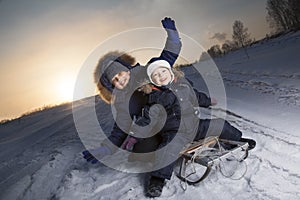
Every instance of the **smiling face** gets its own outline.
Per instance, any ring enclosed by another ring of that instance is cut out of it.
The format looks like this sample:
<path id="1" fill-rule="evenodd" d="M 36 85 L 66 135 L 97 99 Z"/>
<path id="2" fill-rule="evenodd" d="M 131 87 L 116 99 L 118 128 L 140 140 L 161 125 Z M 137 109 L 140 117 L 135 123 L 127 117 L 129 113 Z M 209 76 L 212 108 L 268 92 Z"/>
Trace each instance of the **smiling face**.
<path id="1" fill-rule="evenodd" d="M 159 68 L 155 69 L 151 75 L 151 78 L 154 84 L 158 85 L 156 86 L 161 86 L 168 85 L 172 80 L 172 75 L 169 69 L 165 67 L 157 67 Z"/>
<path id="2" fill-rule="evenodd" d="M 121 71 L 112 78 L 112 83 L 115 87 L 116 88 L 120 90 L 124 89 L 127 85 L 130 79 L 130 71 Z"/>

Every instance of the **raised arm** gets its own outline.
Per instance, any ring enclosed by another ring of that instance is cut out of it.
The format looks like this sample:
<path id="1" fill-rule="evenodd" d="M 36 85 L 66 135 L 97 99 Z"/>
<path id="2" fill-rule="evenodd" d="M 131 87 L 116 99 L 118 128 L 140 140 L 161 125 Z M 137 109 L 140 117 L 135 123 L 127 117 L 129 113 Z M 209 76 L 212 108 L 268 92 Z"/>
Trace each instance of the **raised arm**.
<path id="1" fill-rule="evenodd" d="M 177 30 L 175 25 L 175 21 L 170 18 L 166 17 L 161 21 L 162 25 L 165 29 L 167 33 L 167 39 L 164 48 L 159 57 L 152 58 L 148 63 L 151 63 L 157 60 L 165 60 L 169 62 L 172 67 L 178 57 L 181 50 L 182 45 L 181 41 L 179 37 L 179 34 Z"/>

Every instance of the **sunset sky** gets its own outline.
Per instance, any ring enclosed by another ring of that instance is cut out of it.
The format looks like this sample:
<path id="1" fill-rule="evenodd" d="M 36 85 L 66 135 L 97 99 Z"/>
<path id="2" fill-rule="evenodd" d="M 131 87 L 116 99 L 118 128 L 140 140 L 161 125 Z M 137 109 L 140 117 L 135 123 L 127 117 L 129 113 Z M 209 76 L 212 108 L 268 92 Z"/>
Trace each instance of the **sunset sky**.
<path id="1" fill-rule="evenodd" d="M 82 65 L 93 50 L 109 38 L 122 32 L 138 28 L 149 27 L 161 27 L 160 21 L 166 16 L 172 17 L 176 22 L 177 27 L 180 32 L 192 38 L 206 49 L 215 44 L 222 43 L 227 39 L 231 39 L 232 25 L 235 20 L 241 20 L 248 29 L 253 38 L 260 39 L 270 32 L 266 19 L 266 0 L 221 0 L 132 0 L 109 0 L 105 1 L 93 0 L 84 1 L 80 0 L 54 0 L 50 1 L 30 0 L 0 0 L 0 58 L 1 62 L 0 69 L 0 120 L 14 118 L 30 110 L 50 104 L 56 104 L 72 100 L 74 84 Z M 92 70 L 87 77 L 90 81 L 89 95 L 93 95 Z M 136 59 L 142 64 L 148 59 L 138 53 Z M 118 43 L 113 47 L 118 48 Z M 166 38 L 160 38 L 162 42 Z"/>

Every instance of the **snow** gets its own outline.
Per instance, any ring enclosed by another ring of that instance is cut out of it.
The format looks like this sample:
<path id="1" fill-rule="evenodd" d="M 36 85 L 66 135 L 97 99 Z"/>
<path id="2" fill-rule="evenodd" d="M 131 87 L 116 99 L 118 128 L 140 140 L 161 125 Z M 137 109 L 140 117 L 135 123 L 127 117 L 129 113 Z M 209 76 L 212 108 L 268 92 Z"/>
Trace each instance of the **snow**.
<path id="1" fill-rule="evenodd" d="M 249 60 L 242 50 L 236 51 L 215 60 L 221 72 L 225 86 L 227 98 L 227 106 L 226 110 L 220 106 L 215 108 L 215 115 L 227 113 L 227 120 L 243 132 L 244 136 L 253 138 L 257 141 L 257 145 L 244 163 L 238 166 L 238 170 L 241 174 L 245 172 L 244 176 L 236 180 L 223 176 L 219 168 L 229 170 L 223 166 L 215 166 L 207 178 L 199 184 L 194 186 L 186 185 L 173 174 L 172 179 L 168 181 L 163 191 L 162 196 L 156 199 L 189 199 L 193 200 L 206 199 L 299 199 L 300 193 L 300 135 L 299 131 L 300 107 L 300 59 L 299 55 L 300 47 L 300 31 L 267 41 L 262 41 L 248 48 Z M 147 199 L 144 195 L 144 187 L 146 174 L 128 173 L 113 170 L 100 163 L 93 165 L 85 162 L 80 153 L 85 149 L 80 140 L 73 122 L 72 105 L 68 104 L 29 115 L 1 125 L 0 130 L 0 158 L 1 162 L 0 171 L 0 199 L 133 199 Z M 105 132 L 109 132 L 112 123 L 109 106 L 97 101 L 98 120 Z M 91 97 L 75 102 L 79 110 L 88 107 L 90 100 L 95 98 Z M 199 79 L 193 74 L 191 69 L 184 69 L 187 76 L 200 88 Z"/>

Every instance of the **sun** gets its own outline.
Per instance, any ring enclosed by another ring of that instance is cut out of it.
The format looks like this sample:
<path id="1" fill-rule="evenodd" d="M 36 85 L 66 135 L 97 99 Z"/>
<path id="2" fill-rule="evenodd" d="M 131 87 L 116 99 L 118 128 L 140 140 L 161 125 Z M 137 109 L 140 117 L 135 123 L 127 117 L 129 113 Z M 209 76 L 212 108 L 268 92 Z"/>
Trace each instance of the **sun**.
<path id="1" fill-rule="evenodd" d="M 62 101 L 72 101 L 73 99 L 73 94 L 75 81 L 71 78 L 70 77 L 66 77 L 64 78 L 63 78 L 59 81 L 58 82 L 57 88 L 58 98 Z"/>

